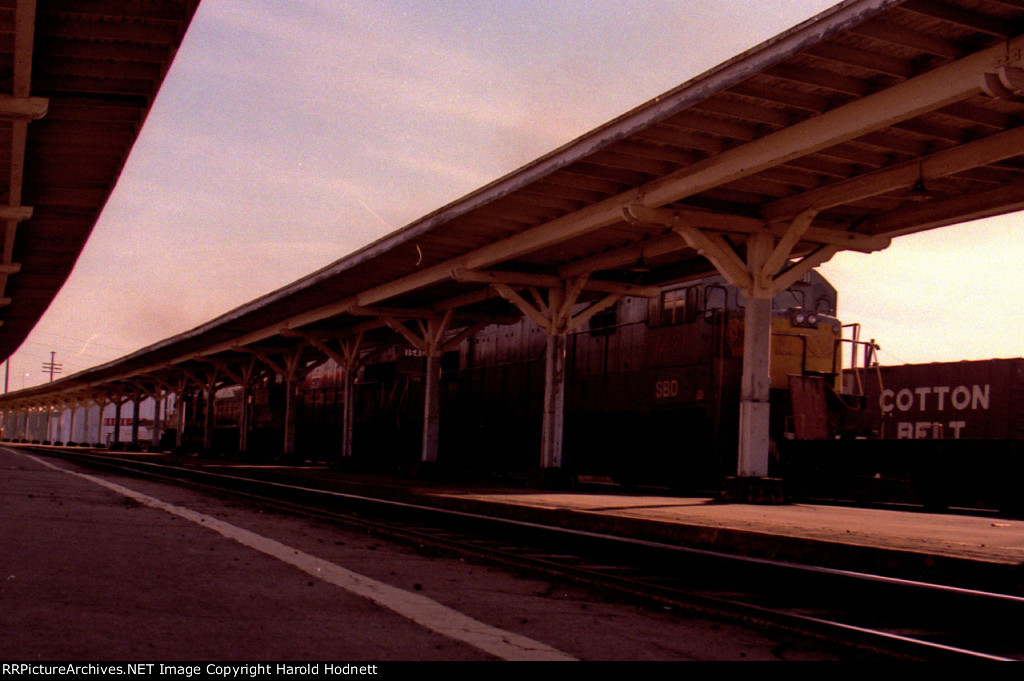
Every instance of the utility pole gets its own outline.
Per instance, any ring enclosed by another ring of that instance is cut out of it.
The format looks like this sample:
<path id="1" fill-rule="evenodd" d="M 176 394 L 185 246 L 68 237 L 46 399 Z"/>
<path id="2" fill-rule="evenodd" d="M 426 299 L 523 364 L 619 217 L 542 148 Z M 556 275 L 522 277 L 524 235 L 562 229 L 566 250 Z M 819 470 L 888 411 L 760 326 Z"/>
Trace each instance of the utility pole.
<path id="1" fill-rule="evenodd" d="M 9 370 L 10 358 L 8 357 L 4 363 L 5 370 L 4 381 L 4 389 L 3 394 L 7 394 L 9 386 Z M 2 433 L 4 438 L 9 437 L 8 430 L 8 421 L 10 417 L 10 412 L 5 412 L 3 416 L 3 421 L 2 428 L 0 428 L 0 433 Z"/>
<path id="2" fill-rule="evenodd" d="M 54 375 L 62 372 L 62 363 L 55 363 L 55 351 L 51 351 L 51 358 L 49 362 L 44 362 L 42 365 L 43 371 L 49 373 L 49 382 L 53 382 Z M 46 439 L 50 441 L 50 430 L 51 414 L 52 408 L 47 410 Z"/>
<path id="3" fill-rule="evenodd" d="M 62 373 L 62 363 L 55 363 L 55 351 L 51 351 L 51 358 L 49 362 L 44 362 L 42 365 L 43 371 L 49 373 L 49 382 L 54 381 L 54 375 Z"/>

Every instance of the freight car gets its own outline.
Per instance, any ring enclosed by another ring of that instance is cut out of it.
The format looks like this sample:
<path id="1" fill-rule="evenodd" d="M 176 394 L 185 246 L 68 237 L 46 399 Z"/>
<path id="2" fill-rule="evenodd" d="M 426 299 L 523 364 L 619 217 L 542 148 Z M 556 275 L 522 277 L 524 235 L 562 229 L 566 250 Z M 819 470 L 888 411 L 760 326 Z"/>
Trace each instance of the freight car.
<path id="1" fill-rule="evenodd" d="M 875 367 L 858 377 L 865 391 L 861 410 L 845 415 L 853 438 L 821 443 L 792 443 L 789 463 L 802 493 L 867 500 L 918 502 L 937 510 L 955 506 L 993 508 L 1018 513 L 1024 509 L 1019 483 L 1024 473 L 1024 359 L 994 359 L 988 360 Z"/>
<path id="2" fill-rule="evenodd" d="M 878 438 L 883 439 L 970 440 L 975 441 L 1012 440 L 1024 438 L 1024 359 L 994 359 L 990 360 L 878 367 L 879 381 L 867 383 L 867 404 L 878 412 Z"/>
<path id="3" fill-rule="evenodd" d="M 722 476 L 735 473 L 743 334 L 743 297 L 719 276 L 665 288 L 657 298 L 627 298 L 592 319 L 568 338 L 566 404 L 563 465 L 570 473 L 611 476 L 622 483 L 656 482 L 677 487 L 716 487 Z M 545 332 L 526 317 L 517 323 L 488 326 L 442 358 L 441 462 L 456 470 L 527 471 L 537 466 L 543 396 Z M 794 418 L 790 389 L 791 376 L 816 380 L 821 392 L 834 392 L 840 385 L 839 353 L 842 329 L 836 317 L 836 290 L 814 271 L 774 299 L 772 368 L 773 438 L 797 437 L 806 418 Z M 424 359 L 415 351 L 400 345 L 396 335 L 396 344 L 367 359 L 361 369 L 356 390 L 355 458 L 410 466 L 417 452 L 421 430 Z M 305 386 L 300 446 L 305 450 L 336 451 L 341 394 L 331 362 L 311 374 Z"/>

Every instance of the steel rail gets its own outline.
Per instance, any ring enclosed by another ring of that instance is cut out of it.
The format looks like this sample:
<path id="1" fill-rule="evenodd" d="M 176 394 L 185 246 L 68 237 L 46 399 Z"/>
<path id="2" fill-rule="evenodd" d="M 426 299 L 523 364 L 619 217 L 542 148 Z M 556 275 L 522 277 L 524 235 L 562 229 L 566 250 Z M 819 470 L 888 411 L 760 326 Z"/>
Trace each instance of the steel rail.
<path id="1" fill-rule="evenodd" d="M 785 626 L 788 630 L 837 643 L 852 643 L 859 647 L 921 657 L 1003 661 L 1016 659 L 868 627 L 717 596 L 657 585 L 641 578 L 625 578 L 530 555 L 530 547 L 505 550 L 480 542 L 478 532 L 454 538 L 438 536 L 438 527 L 423 528 L 426 517 L 452 519 L 581 540 L 669 554 L 710 559 L 755 568 L 763 568 L 972 599 L 1012 606 L 1024 606 L 1024 597 L 847 570 L 712 551 L 635 538 L 545 524 L 293 484 L 144 461 L 129 461 L 122 457 L 70 451 L 54 447 L 22 447 L 39 452 L 55 454 L 84 463 L 173 482 L 188 484 L 235 496 L 359 528 L 372 533 L 443 548 L 504 565 L 512 565 L 641 598 L 770 627 Z M 324 509 L 323 499 L 359 505 L 360 510 L 372 507 L 413 514 L 416 523 L 374 520 Z M 321 498 L 318 505 L 285 500 L 282 495 Z M 262 489 L 262 493 L 240 490 L 238 486 Z M 574 554 L 582 563 L 585 557 Z"/>

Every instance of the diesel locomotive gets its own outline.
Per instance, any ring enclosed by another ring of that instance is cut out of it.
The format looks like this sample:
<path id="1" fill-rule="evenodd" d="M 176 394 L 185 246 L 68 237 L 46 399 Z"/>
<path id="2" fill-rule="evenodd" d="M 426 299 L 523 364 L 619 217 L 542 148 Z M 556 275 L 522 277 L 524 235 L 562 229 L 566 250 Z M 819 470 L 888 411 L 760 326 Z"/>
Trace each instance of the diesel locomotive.
<path id="1" fill-rule="evenodd" d="M 735 470 L 743 338 L 743 296 L 719 276 L 665 288 L 656 298 L 624 298 L 569 336 L 567 344 L 566 407 L 563 466 L 575 475 L 609 476 L 622 483 L 654 482 L 679 487 L 712 487 Z M 487 326 L 442 358 L 441 463 L 462 471 L 526 472 L 538 465 L 544 383 L 545 332 L 527 317 L 516 323 Z M 806 437 L 842 385 L 841 352 L 846 340 L 836 315 L 836 290 L 814 271 L 775 298 L 772 330 L 773 440 Z M 409 466 L 418 454 L 422 420 L 424 358 L 397 340 L 363 361 L 356 387 L 355 459 Z M 341 389 L 336 365 L 328 362 L 309 375 L 302 391 L 304 403 L 299 445 L 306 451 L 330 452 L 337 444 Z M 793 403 L 791 383 L 801 379 L 798 393 L 818 396 Z"/>
<path id="2" fill-rule="evenodd" d="M 874 342 L 859 339 L 859 327 L 836 319 L 836 289 L 813 271 L 773 300 L 771 380 L 771 475 L 785 478 L 787 491 L 797 499 L 832 498 L 920 503 L 936 508 L 965 504 L 1019 512 L 1021 505 L 1016 483 L 1024 473 L 1024 359 L 883 367 L 877 365 Z M 568 337 L 563 468 L 572 475 L 608 478 L 625 485 L 650 484 L 683 490 L 714 491 L 735 472 L 743 340 L 744 296 L 718 276 L 667 286 L 655 298 L 624 298 Z M 527 317 L 486 327 L 442 357 L 440 466 L 463 473 L 527 474 L 538 468 L 544 387 L 545 331 Z M 422 431 L 425 358 L 395 335 L 393 343 L 380 344 L 362 360 L 355 388 L 353 464 L 399 470 L 417 465 Z M 307 376 L 301 388 L 299 450 L 310 458 L 331 462 L 340 450 L 343 384 L 340 369 L 329 360 Z M 250 453 L 272 455 L 281 443 L 284 386 L 267 378 L 252 391 Z M 237 443 L 238 397 L 222 394 L 217 398 L 218 445 L 228 451 Z"/>

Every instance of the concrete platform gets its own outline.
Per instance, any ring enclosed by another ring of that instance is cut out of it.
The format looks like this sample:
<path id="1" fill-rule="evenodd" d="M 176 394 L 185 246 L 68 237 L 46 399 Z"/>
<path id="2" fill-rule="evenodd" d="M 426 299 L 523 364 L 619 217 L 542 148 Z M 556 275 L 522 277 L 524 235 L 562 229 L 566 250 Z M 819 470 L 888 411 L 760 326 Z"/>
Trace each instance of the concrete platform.
<path id="1" fill-rule="evenodd" d="M 251 464 L 164 455 L 122 453 L 124 457 L 159 460 L 222 473 L 283 481 L 353 494 L 387 498 L 471 512 L 675 544 L 696 549 L 823 566 L 833 568 L 1024 595 L 1024 520 L 963 515 L 802 504 L 768 505 L 721 503 L 706 497 L 677 497 L 652 491 L 627 493 L 614 485 L 589 484 L 567 493 L 536 488 L 527 480 L 461 480 L 437 477 L 390 476 L 335 470 L 322 466 L 290 466 Z"/>
<path id="2" fill-rule="evenodd" d="M 415 660 L 461 661 L 506 660 L 847 660 L 851 652 L 822 641 L 807 641 L 780 631 L 757 630 L 682 610 L 642 608 L 629 602 L 607 601 L 582 588 L 532 578 L 392 542 L 351 528 L 249 506 L 216 494 L 114 472 L 96 472 L 68 462 L 0 446 L 0 659 L 5 662 L 76 661 L 205 661 L 195 674 L 224 674 L 205 665 L 207 661 L 331 663 L 370 663 Z M 227 673 L 258 675 L 235 665 Z M 321 664 L 310 674 L 331 673 Z"/>
<path id="3" fill-rule="evenodd" d="M 564 526 L 668 542 L 692 548 L 812 564 L 841 569 L 884 574 L 902 578 L 935 581 L 979 589 L 1005 589 L 1024 594 L 1024 521 L 799 504 L 772 506 L 718 503 L 708 498 L 673 499 L 660 496 L 557 493 L 431 492 L 427 495 L 443 504 L 492 509 L 506 516 L 556 522 Z"/>
<path id="4" fill-rule="evenodd" d="M 284 479 L 355 494 L 376 495 L 478 513 L 670 543 L 697 549 L 804 563 L 987 590 L 998 590 L 1024 595 L 1024 520 L 962 515 L 801 504 L 771 505 L 720 503 L 706 497 L 676 497 L 654 493 L 625 493 L 616 486 L 593 485 L 581 490 L 560 492 L 524 487 L 524 483 L 506 482 L 500 484 L 366 475 L 313 467 L 256 468 L 243 465 L 206 462 L 205 468 Z"/>

